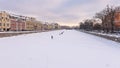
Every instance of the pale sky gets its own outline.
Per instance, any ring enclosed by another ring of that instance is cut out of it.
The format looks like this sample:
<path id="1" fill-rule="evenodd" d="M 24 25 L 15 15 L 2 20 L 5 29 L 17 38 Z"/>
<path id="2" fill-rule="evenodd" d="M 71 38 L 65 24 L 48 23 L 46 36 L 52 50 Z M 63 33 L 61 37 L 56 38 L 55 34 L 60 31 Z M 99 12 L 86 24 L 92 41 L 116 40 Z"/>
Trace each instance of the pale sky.
<path id="1" fill-rule="evenodd" d="M 92 18 L 95 14 L 95 13 L 100 11 L 106 7 L 106 5 L 108 5 L 119 6 L 120 2 L 120 0 L 0 0 L 0 11 L 9 11 L 7 12 L 12 13 L 28 16 L 32 16 L 36 18 L 40 21 L 53 23 L 56 22 L 63 25 L 79 25 L 77 24 L 85 19 L 90 18 Z"/>

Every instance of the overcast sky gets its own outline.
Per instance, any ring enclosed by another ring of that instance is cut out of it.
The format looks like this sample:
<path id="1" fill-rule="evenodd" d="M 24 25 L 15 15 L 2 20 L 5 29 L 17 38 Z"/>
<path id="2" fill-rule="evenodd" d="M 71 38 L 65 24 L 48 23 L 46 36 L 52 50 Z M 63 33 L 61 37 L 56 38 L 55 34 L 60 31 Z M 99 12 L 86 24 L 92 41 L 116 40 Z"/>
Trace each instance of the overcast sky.
<path id="1" fill-rule="evenodd" d="M 76 25 L 83 20 L 87 18 L 91 18 L 93 17 L 95 13 L 100 11 L 104 8 L 109 4 L 110 5 L 119 6 L 120 2 L 120 0 L 0 0 L 0 11 L 10 11 L 8 12 L 12 13 L 28 16 L 32 16 L 37 18 L 37 20 L 49 22 L 57 22 L 61 24 L 72 25 Z"/>

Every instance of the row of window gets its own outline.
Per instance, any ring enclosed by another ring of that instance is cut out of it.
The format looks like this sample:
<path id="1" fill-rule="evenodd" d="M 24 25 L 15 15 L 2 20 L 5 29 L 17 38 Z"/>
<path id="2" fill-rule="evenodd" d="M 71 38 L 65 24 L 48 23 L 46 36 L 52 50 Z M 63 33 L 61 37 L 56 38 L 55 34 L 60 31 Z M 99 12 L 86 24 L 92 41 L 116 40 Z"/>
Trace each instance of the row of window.
<path id="1" fill-rule="evenodd" d="M 0 18 L 0 20 L 5 21 L 11 21 L 7 18 L 2 18 L 4 19 Z"/>
<path id="2" fill-rule="evenodd" d="M 7 17 L 0 17 L 0 19 L 10 19 Z"/>
<path id="3" fill-rule="evenodd" d="M 10 25 L 7 23 L 8 24 L 4 23 L 3 26 L 5 26 L 9 27 Z M 0 23 L 0 26 L 2 26 L 2 23 Z"/>

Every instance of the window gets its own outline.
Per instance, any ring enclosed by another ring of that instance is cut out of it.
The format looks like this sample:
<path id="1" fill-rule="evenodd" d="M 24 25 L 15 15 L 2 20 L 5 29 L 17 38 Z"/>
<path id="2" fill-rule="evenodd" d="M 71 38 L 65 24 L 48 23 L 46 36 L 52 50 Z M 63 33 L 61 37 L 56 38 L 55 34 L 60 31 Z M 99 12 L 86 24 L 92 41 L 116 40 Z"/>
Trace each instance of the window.
<path id="1" fill-rule="evenodd" d="M 2 18 L 3 20 L 3 17 Z"/>
<path id="2" fill-rule="evenodd" d="M 5 22 L 4 25 L 2 26 L 5 26 Z"/>
<path id="3" fill-rule="evenodd" d="M 9 27 L 9 24 L 6 25 Z"/>

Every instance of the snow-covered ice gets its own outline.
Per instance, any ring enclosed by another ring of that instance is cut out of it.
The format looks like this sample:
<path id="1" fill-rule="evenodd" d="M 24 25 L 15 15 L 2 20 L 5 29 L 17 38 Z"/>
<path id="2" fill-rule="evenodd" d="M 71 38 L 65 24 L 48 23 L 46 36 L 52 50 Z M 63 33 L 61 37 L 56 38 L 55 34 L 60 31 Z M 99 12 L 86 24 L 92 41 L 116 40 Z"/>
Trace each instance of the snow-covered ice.
<path id="1" fill-rule="evenodd" d="M 46 32 L 41 33 L 37 33 L 26 35 L 17 36 L 11 37 L 1 38 L 0 41 L 0 68 L 120 68 L 120 44 L 109 40 L 98 37 L 80 32 L 73 30 L 60 30 L 56 31 Z M 64 34 L 60 35 L 58 34 L 62 32 L 64 31 Z M 51 35 L 53 35 L 53 39 L 51 39 Z"/>

